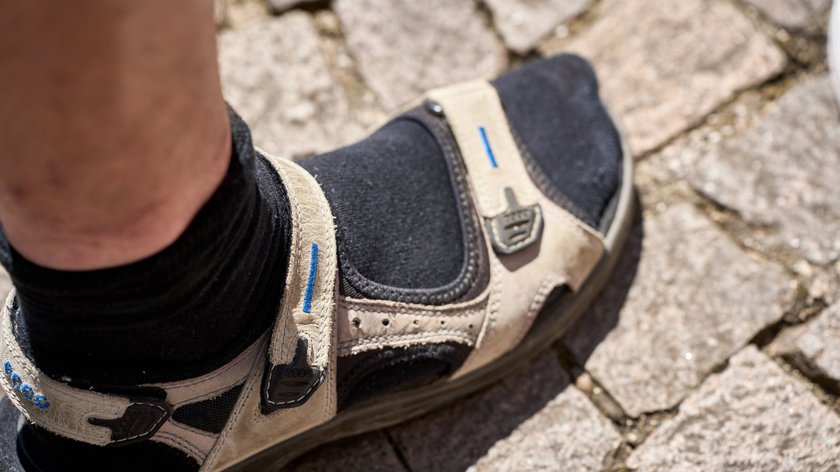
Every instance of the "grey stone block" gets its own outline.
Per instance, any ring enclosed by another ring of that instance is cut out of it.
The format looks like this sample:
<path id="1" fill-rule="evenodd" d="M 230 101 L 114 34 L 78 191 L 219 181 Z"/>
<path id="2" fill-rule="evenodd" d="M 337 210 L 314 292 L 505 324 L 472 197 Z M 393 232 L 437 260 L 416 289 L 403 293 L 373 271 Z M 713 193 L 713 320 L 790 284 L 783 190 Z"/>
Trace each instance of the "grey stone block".
<path id="1" fill-rule="evenodd" d="M 556 470 L 559 466 L 565 470 L 586 471 L 599 471 L 609 465 L 615 452 L 621 444 L 622 438 L 608 419 L 600 414 L 585 395 L 576 388 L 569 387 L 553 399 L 540 411 L 517 427 L 509 436 L 499 441 L 469 470 L 475 472 L 525 470 Z"/>
<path id="2" fill-rule="evenodd" d="M 714 151 L 699 157 L 687 171 L 690 183 L 699 191 L 737 213 L 745 223 L 759 230 L 741 238 L 743 243 L 759 251 L 790 256 L 793 260 L 802 259 L 812 264 L 825 266 L 837 261 L 840 254 L 840 169 L 840 120 L 828 77 L 823 76 L 798 85 L 779 100 L 775 108 L 756 126 L 739 137 L 725 141 Z"/>
<path id="3" fill-rule="evenodd" d="M 801 353 L 808 359 L 810 365 L 817 370 L 819 375 L 832 379 L 840 385 L 840 302 L 823 311 L 804 331 L 797 339 L 796 346 Z"/>
<path id="4" fill-rule="evenodd" d="M 729 238 L 701 213 L 688 204 L 678 204 L 657 217 L 647 219 L 634 233 L 630 246 L 606 290 L 564 341 L 571 352 L 631 416 L 672 407 L 685 397 L 711 370 L 737 351 L 764 327 L 779 320 L 794 299 L 794 285 L 780 266 L 752 258 L 740 250 Z M 631 249 L 642 239 L 640 255 Z"/>
<path id="5" fill-rule="evenodd" d="M 567 51 L 576 52 L 593 60 L 601 80 L 603 96 L 623 120 L 630 134 L 631 146 L 636 154 L 647 152 L 692 125 L 720 105 L 733 97 L 736 92 L 759 83 L 780 72 L 786 61 L 782 51 L 763 35 L 729 2 L 706 0 L 685 0 L 677 2 L 665 2 L 658 0 L 605 0 L 601 8 L 602 14 L 593 25 L 567 42 L 549 42 L 543 49 L 548 53 Z"/>
<path id="6" fill-rule="evenodd" d="M 348 438 L 319 447 L 294 461 L 283 468 L 283 472 L 312 472 L 331 471 L 354 472 L 402 472 L 406 470 L 400 463 L 389 441 L 382 431 L 376 432 Z"/>
<path id="7" fill-rule="evenodd" d="M 558 26 L 579 15 L 594 3 L 594 0 L 484 0 L 493 13 L 493 19 L 506 44 L 513 50 L 519 53 L 524 53 L 535 47 L 538 41 L 552 31 Z"/>
<path id="8" fill-rule="evenodd" d="M 749 4 L 762 13 L 772 21 L 777 24 L 793 30 L 799 30 L 814 26 L 819 22 L 821 14 L 825 11 L 830 3 L 830 0 L 744 0 Z"/>
<path id="9" fill-rule="evenodd" d="M 702 470 L 763 470 L 786 471 L 837 470 L 840 466 L 840 418 L 810 393 L 807 387 L 788 375 L 751 345 L 731 359 L 729 367 L 722 373 L 709 377 L 702 386 L 681 404 L 679 413 L 661 426 L 628 458 L 627 466 L 641 471 Z"/>
<path id="10" fill-rule="evenodd" d="M 473 2 L 458 0 L 431 0 L 420 2 L 409 0 L 336 0 L 334 9 L 341 22 L 350 53 L 354 56 L 363 79 L 377 95 L 385 109 L 392 110 L 410 101 L 429 88 L 478 77 L 493 77 L 506 66 L 506 52 L 497 37 L 483 19 Z"/>
<path id="11" fill-rule="evenodd" d="M 291 12 L 278 18 L 254 21 L 241 28 L 223 32 L 219 37 L 219 55 L 224 93 L 227 100 L 244 118 L 251 128 L 255 144 L 271 153 L 287 157 L 294 157 L 326 151 L 350 142 L 363 134 L 365 127 L 349 108 L 346 94 L 338 82 L 332 75 L 320 46 L 318 34 L 310 16 L 302 12 Z"/>
<path id="12" fill-rule="evenodd" d="M 392 428 L 391 432 L 411 470 L 462 471 L 471 467 L 475 470 L 520 470 L 545 466 L 551 469 L 567 461 L 575 467 L 599 469 L 605 459 L 618 445 L 621 439 L 606 419 L 602 417 L 587 399 L 572 386 L 553 352 L 548 352 L 514 372 L 500 383 L 456 403 L 450 408 L 421 417 L 406 424 Z"/>

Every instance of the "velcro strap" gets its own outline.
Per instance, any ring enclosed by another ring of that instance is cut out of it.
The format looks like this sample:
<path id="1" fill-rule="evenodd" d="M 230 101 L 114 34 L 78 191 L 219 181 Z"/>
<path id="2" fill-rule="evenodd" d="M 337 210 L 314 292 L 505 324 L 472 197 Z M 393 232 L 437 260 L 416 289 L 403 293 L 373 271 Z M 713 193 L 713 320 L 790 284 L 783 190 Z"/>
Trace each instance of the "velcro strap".
<path id="1" fill-rule="evenodd" d="M 0 344 L 0 357 L 3 367 L 0 383 L 11 401 L 30 422 L 58 435 L 98 446 L 127 444 L 145 439 L 154 434 L 170 416 L 172 410 L 165 401 L 155 398 L 142 398 L 102 393 L 74 387 L 51 378 L 39 370 L 26 356 L 14 336 L 13 319 L 15 312 L 15 292 L 11 291 L 3 311 Z"/>
<path id="2" fill-rule="evenodd" d="M 319 185 L 311 175 L 291 161 L 275 157 L 264 153 L 281 176 L 290 202 L 292 226 L 289 262 L 282 306 L 272 333 L 268 353 L 268 362 L 262 388 L 263 410 L 268 412 L 283 408 L 293 408 L 307 401 L 328 377 L 333 366 L 334 345 L 335 280 L 337 272 L 337 252 L 334 223 L 330 207 Z"/>
<path id="3" fill-rule="evenodd" d="M 335 281 L 337 274 L 337 251 L 333 219 L 329 204 L 315 179 L 294 162 L 264 153 L 278 173 L 288 196 L 292 221 L 289 262 L 281 308 L 271 335 L 265 368 L 257 370 L 244 385 L 239 399 L 226 426 L 204 463 L 202 470 L 223 470 L 256 453 L 330 420 L 336 414 Z"/>
<path id="4" fill-rule="evenodd" d="M 428 96 L 435 106 L 440 106 L 457 141 L 470 178 L 479 212 L 485 219 L 494 249 L 500 254 L 511 254 L 529 245 L 539 238 L 543 223 L 543 217 L 536 193 L 512 134 L 500 100 L 494 86 L 483 80 L 476 80 L 430 91 Z"/>

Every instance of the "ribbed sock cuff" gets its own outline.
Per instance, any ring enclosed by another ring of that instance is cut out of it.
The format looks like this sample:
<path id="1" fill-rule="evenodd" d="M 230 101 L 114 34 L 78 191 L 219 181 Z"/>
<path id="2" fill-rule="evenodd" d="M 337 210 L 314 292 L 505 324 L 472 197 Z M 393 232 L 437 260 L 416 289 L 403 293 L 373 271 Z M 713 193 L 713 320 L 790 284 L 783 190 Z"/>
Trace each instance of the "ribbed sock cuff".
<path id="1" fill-rule="evenodd" d="M 285 190 L 272 166 L 254 151 L 247 125 L 231 110 L 232 154 L 229 169 L 222 183 L 177 241 L 153 256 L 125 266 L 91 271 L 58 271 L 38 266 L 17 253 L 0 232 L 0 260 L 10 273 L 22 312 L 17 329 L 30 356 L 45 373 L 98 383 L 116 384 L 164 381 L 200 375 L 230 361 L 268 329 L 278 311 L 288 264 L 288 243 L 290 231 L 290 215 Z"/>

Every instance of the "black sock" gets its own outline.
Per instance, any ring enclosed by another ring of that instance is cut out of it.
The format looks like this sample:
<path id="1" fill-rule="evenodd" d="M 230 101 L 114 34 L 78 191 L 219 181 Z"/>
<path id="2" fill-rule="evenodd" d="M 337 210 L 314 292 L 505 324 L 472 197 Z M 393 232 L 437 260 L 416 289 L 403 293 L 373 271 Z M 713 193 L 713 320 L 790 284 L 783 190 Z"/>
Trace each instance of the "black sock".
<path id="1" fill-rule="evenodd" d="M 284 188 L 272 166 L 255 153 L 247 126 L 231 111 L 233 143 L 231 163 L 224 181 L 177 241 L 160 252 L 144 260 L 116 268 L 78 272 L 51 270 L 29 262 L 8 245 L 4 234 L 0 241 L 0 258 L 13 279 L 22 313 L 19 338 L 32 359 L 49 375 L 102 384 L 131 384 L 188 378 L 213 370 L 235 357 L 269 328 L 278 310 L 288 263 L 289 210 Z"/>

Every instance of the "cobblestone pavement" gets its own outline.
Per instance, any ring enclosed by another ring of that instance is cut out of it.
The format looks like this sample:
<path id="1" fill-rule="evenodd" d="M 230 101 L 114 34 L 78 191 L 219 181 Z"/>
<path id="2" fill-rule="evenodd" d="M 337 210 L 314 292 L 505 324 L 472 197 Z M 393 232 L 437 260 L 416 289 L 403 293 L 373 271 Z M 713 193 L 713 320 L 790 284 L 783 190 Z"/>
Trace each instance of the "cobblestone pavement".
<path id="1" fill-rule="evenodd" d="M 534 57 L 572 51 L 591 59 L 600 77 L 602 95 L 622 120 L 638 164 L 636 182 L 642 209 L 614 278 L 587 314 L 568 335 L 517 375 L 442 410 L 388 429 L 320 447 L 287 467 L 291 470 L 483 471 L 551 470 L 840 470 L 840 145 L 840 119 L 826 75 L 825 40 L 829 0 L 479 0 L 348 0 L 318 1 L 272 0 L 272 11 L 243 22 L 260 0 L 228 0 L 227 19 L 221 18 L 221 50 L 229 99 L 255 127 L 256 141 L 270 143 L 274 151 L 294 157 L 348 143 L 427 88 L 480 75 L 490 77 Z"/>
<path id="2" fill-rule="evenodd" d="M 252 126 L 256 142 L 271 152 L 297 158 L 353 142 L 424 89 L 478 75 L 490 77 L 534 57 L 572 50 L 592 60 L 602 83 L 602 94 L 623 121 L 638 164 L 636 180 L 642 210 L 612 282 L 572 332 L 518 374 L 449 407 L 398 426 L 319 447 L 287 467 L 293 470 L 396 471 L 500 470 L 840 470 L 840 120 L 826 75 L 825 38 L 829 0 L 512 0 L 216 0 L 225 96 Z"/>

